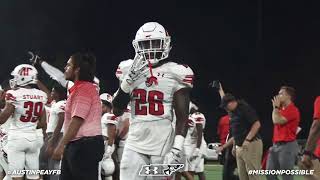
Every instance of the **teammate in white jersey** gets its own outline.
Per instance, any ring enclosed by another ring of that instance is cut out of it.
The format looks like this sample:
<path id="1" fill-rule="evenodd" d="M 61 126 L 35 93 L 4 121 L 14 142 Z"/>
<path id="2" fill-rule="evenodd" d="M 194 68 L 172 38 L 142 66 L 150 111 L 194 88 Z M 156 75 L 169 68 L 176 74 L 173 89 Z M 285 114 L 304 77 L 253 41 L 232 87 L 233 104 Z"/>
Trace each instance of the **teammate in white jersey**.
<path id="1" fill-rule="evenodd" d="M 116 96 L 113 101 L 113 113 L 118 116 L 122 115 L 127 106 L 128 102 L 131 101 L 131 114 L 132 118 L 130 124 L 129 131 L 120 166 L 120 180 L 142 179 L 146 179 L 146 176 L 138 176 L 143 165 L 152 164 L 166 164 L 179 163 L 180 159 L 180 153 L 183 147 L 184 139 L 186 132 L 186 122 L 188 118 L 189 97 L 189 93 L 192 87 L 193 75 L 192 69 L 185 65 L 181 65 L 171 62 L 167 58 L 171 49 L 170 42 L 170 37 L 165 29 L 159 23 L 153 22 L 149 22 L 140 27 L 133 42 L 136 54 L 128 73 L 124 73 L 124 79 Z M 173 108 L 177 116 L 176 131 L 175 137 L 172 125 L 173 116 Z M 156 177 L 152 179 L 160 179 L 164 177 Z"/>
<path id="2" fill-rule="evenodd" d="M 12 173 L 15 170 L 35 170 L 39 169 L 39 155 L 40 149 L 43 143 L 43 135 L 41 138 L 42 133 L 36 130 L 37 126 L 45 128 L 45 114 L 44 105 L 47 101 L 47 97 L 46 93 L 34 88 L 37 78 L 37 70 L 32 66 L 27 64 L 23 64 L 16 67 L 11 74 L 14 78 L 10 80 L 10 85 L 12 89 L 6 92 L 6 105 L 0 116 L 0 123 L 2 124 L 6 122 L 10 116 L 14 116 L 8 132 L 8 155 L 9 169 Z M 11 174 L 13 180 L 23 180 L 23 175 L 19 174 Z M 33 175 L 29 174 L 26 179 L 38 179 L 40 175 Z"/>
<path id="3" fill-rule="evenodd" d="M 117 138 L 116 142 L 118 142 L 117 153 L 117 163 L 120 164 L 122 157 L 123 152 L 126 140 L 128 136 L 128 134 L 131 118 L 131 107 L 129 104 L 124 112 L 120 118 L 118 118 L 117 128 L 118 128 Z M 121 85 L 121 83 L 123 80 L 125 74 L 128 73 L 133 61 L 132 59 L 128 59 L 130 60 L 121 61 L 119 64 L 115 74 L 119 81 L 119 85 Z"/>
<path id="4" fill-rule="evenodd" d="M 12 116 L 10 116 L 8 120 L 3 124 L 0 125 L 0 159 L 1 175 L 2 175 L 0 178 L 2 180 L 10 180 L 12 179 L 10 175 L 8 175 L 8 170 L 9 166 L 8 163 L 7 148 L 8 136 L 8 132 L 10 125 L 12 121 Z M 9 82 L 10 81 L 6 80 L 1 83 L 0 96 L 0 98 L 1 104 L 5 105 L 5 92 L 9 90 L 10 90 Z M 4 107 L 5 106 L 1 106 L 0 109 L 1 107 L 0 113 Z"/>
<path id="5" fill-rule="evenodd" d="M 63 135 L 63 130 L 64 116 L 66 101 L 66 89 L 60 85 L 55 85 L 52 89 L 51 93 L 51 97 L 53 100 L 53 102 L 51 106 L 49 114 L 49 118 L 47 121 L 47 127 L 46 131 L 48 138 L 48 143 L 46 151 L 46 153 L 50 156 L 48 162 L 48 169 L 52 170 L 56 170 L 60 169 L 60 160 L 55 160 L 51 158 L 53 151 L 56 147 Z M 50 180 L 58 180 L 59 176 L 52 176 L 54 175 L 50 176 Z"/>
<path id="6" fill-rule="evenodd" d="M 111 95 L 107 93 L 104 93 L 100 95 L 101 101 L 102 99 L 103 107 L 108 111 L 103 114 L 102 119 L 102 133 L 105 137 L 106 138 L 105 147 L 105 151 L 103 159 L 103 162 L 107 160 L 107 162 L 105 166 L 103 166 L 103 170 L 110 173 L 111 171 L 109 170 L 113 167 L 110 168 L 110 161 L 107 159 L 112 157 L 112 158 L 115 163 L 115 169 L 113 175 L 114 179 L 119 179 L 119 167 L 125 142 L 127 135 L 129 124 L 129 116 L 130 114 L 127 110 L 122 116 L 116 117 L 112 112 L 112 99 L 113 99 Z M 105 175 L 109 173 L 104 173 Z M 113 152 L 115 151 L 116 153 Z"/>
<path id="7" fill-rule="evenodd" d="M 111 101 L 112 103 L 112 97 L 109 93 L 104 93 L 100 95 L 100 98 L 102 102 L 102 114 L 103 114 L 101 119 L 102 135 L 104 136 L 105 142 L 105 152 L 102 161 L 100 162 L 101 166 L 102 174 L 103 175 L 105 180 L 111 180 L 116 168 L 115 167 L 115 157 L 112 157 L 112 153 L 114 152 L 115 148 L 113 141 L 109 146 L 110 137 L 114 138 L 113 137 L 113 133 L 114 135 L 116 131 L 116 127 L 112 127 L 112 128 L 107 126 L 107 120 L 110 116 L 114 116 L 112 113 L 112 106 Z"/>
<path id="8" fill-rule="evenodd" d="M 188 123 L 188 131 L 185 139 L 184 146 L 184 150 L 183 150 L 185 158 L 185 165 L 184 169 L 185 173 L 184 174 L 190 178 L 191 175 L 192 179 L 193 179 L 194 174 L 198 174 L 200 178 L 201 179 L 205 178 L 203 173 L 204 169 L 204 157 L 206 154 L 206 148 L 207 146 L 203 136 L 203 131 L 205 127 L 205 118 L 203 114 L 198 111 L 198 107 L 192 103 L 190 103 L 190 113 Z"/>

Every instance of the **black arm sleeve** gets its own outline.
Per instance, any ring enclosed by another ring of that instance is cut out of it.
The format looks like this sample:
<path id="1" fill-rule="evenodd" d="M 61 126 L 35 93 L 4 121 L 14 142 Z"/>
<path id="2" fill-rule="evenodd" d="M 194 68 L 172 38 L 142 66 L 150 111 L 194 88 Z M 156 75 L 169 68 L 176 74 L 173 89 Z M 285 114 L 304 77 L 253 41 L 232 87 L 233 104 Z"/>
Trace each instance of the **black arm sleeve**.
<path id="1" fill-rule="evenodd" d="M 130 95 L 126 93 L 120 88 L 119 88 L 118 92 L 114 98 L 112 102 L 113 110 L 114 115 L 119 116 L 121 116 L 126 108 L 127 108 L 127 106 L 130 100 Z"/>

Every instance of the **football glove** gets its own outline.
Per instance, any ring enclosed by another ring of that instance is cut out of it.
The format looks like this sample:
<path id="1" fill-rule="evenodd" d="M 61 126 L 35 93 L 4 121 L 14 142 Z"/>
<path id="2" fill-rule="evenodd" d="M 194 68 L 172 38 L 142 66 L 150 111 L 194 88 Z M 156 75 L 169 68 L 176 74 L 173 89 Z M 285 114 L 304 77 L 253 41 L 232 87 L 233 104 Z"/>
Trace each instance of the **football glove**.
<path id="1" fill-rule="evenodd" d="M 105 152 L 103 156 L 103 159 L 111 158 L 112 155 L 115 149 L 114 143 L 111 147 L 110 145 L 105 146 Z"/>
<path id="2" fill-rule="evenodd" d="M 121 84 L 121 88 L 125 93 L 129 93 L 130 90 L 130 86 L 139 79 L 143 79 L 141 77 L 148 72 L 148 63 L 141 55 L 137 54 L 136 53 L 134 60 L 134 61 L 128 72 L 125 76 Z"/>
<path id="3" fill-rule="evenodd" d="M 184 137 L 180 135 L 176 135 L 175 138 L 174 144 L 171 150 L 165 155 L 164 160 L 164 164 L 175 164 L 180 163 L 182 158 L 181 151 L 183 147 L 184 141 Z"/>
<path id="4" fill-rule="evenodd" d="M 30 54 L 30 59 L 29 60 L 32 65 L 35 65 L 37 62 L 38 64 L 38 62 L 40 59 L 40 57 L 36 54 L 31 51 L 28 51 L 29 56 Z"/>

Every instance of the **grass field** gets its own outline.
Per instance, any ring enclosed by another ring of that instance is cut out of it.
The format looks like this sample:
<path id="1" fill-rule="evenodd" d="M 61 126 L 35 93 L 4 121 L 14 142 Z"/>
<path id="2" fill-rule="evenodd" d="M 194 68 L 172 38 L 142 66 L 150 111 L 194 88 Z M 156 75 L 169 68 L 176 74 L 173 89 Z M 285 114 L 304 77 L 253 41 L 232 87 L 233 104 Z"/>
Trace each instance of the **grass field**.
<path id="1" fill-rule="evenodd" d="M 206 166 L 205 164 L 205 169 L 206 179 L 209 180 L 221 180 L 222 178 L 222 167 L 221 165 L 211 164 L 207 164 Z M 303 176 L 295 176 L 294 180 L 303 180 Z M 262 180 L 266 180 L 266 178 L 264 177 L 262 178 L 260 179 Z M 197 177 L 196 179 L 198 180 Z M 279 179 L 281 179 L 280 177 Z"/>

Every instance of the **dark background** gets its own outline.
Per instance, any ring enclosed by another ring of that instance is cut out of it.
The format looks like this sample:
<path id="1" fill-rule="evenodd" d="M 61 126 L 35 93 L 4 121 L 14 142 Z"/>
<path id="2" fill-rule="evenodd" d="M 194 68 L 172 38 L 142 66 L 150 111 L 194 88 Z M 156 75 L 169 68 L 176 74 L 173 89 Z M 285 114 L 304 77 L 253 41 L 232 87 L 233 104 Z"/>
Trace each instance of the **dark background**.
<path id="1" fill-rule="evenodd" d="M 221 81 L 226 91 L 231 92 L 249 102 L 257 110 L 263 125 L 262 132 L 266 144 L 270 143 L 272 135 L 271 104 L 271 98 L 278 92 L 280 85 L 290 85 L 296 88 L 298 96 L 296 103 L 302 113 L 301 124 L 303 130 L 299 137 L 306 138 L 312 121 L 313 102 L 320 89 L 318 70 L 320 51 L 319 41 L 320 25 L 319 4 L 314 1 L 245 0 L 215 1 L 171 1 L 77 0 L 71 1 L 1 0 L 0 5 L 0 80 L 7 78 L 16 65 L 28 62 L 26 52 L 32 50 L 39 52 L 48 62 L 62 69 L 66 61 L 71 54 L 79 50 L 90 50 L 97 56 L 98 64 L 97 74 L 103 85 L 102 90 L 112 93 L 117 89 L 118 82 L 114 74 L 119 62 L 134 56 L 134 50 L 131 43 L 139 27 L 144 23 L 150 21 L 156 21 L 164 26 L 172 37 L 173 47 L 170 56 L 171 60 L 190 65 L 194 71 L 196 76 L 195 86 L 192 95 L 195 100 L 207 117 L 206 138 L 208 142 L 216 141 L 216 127 L 219 117 L 225 113 L 217 108 L 219 101 L 218 93 L 208 87 L 209 82 L 216 79 Z M 40 72 L 42 79 L 52 85 L 44 73 Z"/>

